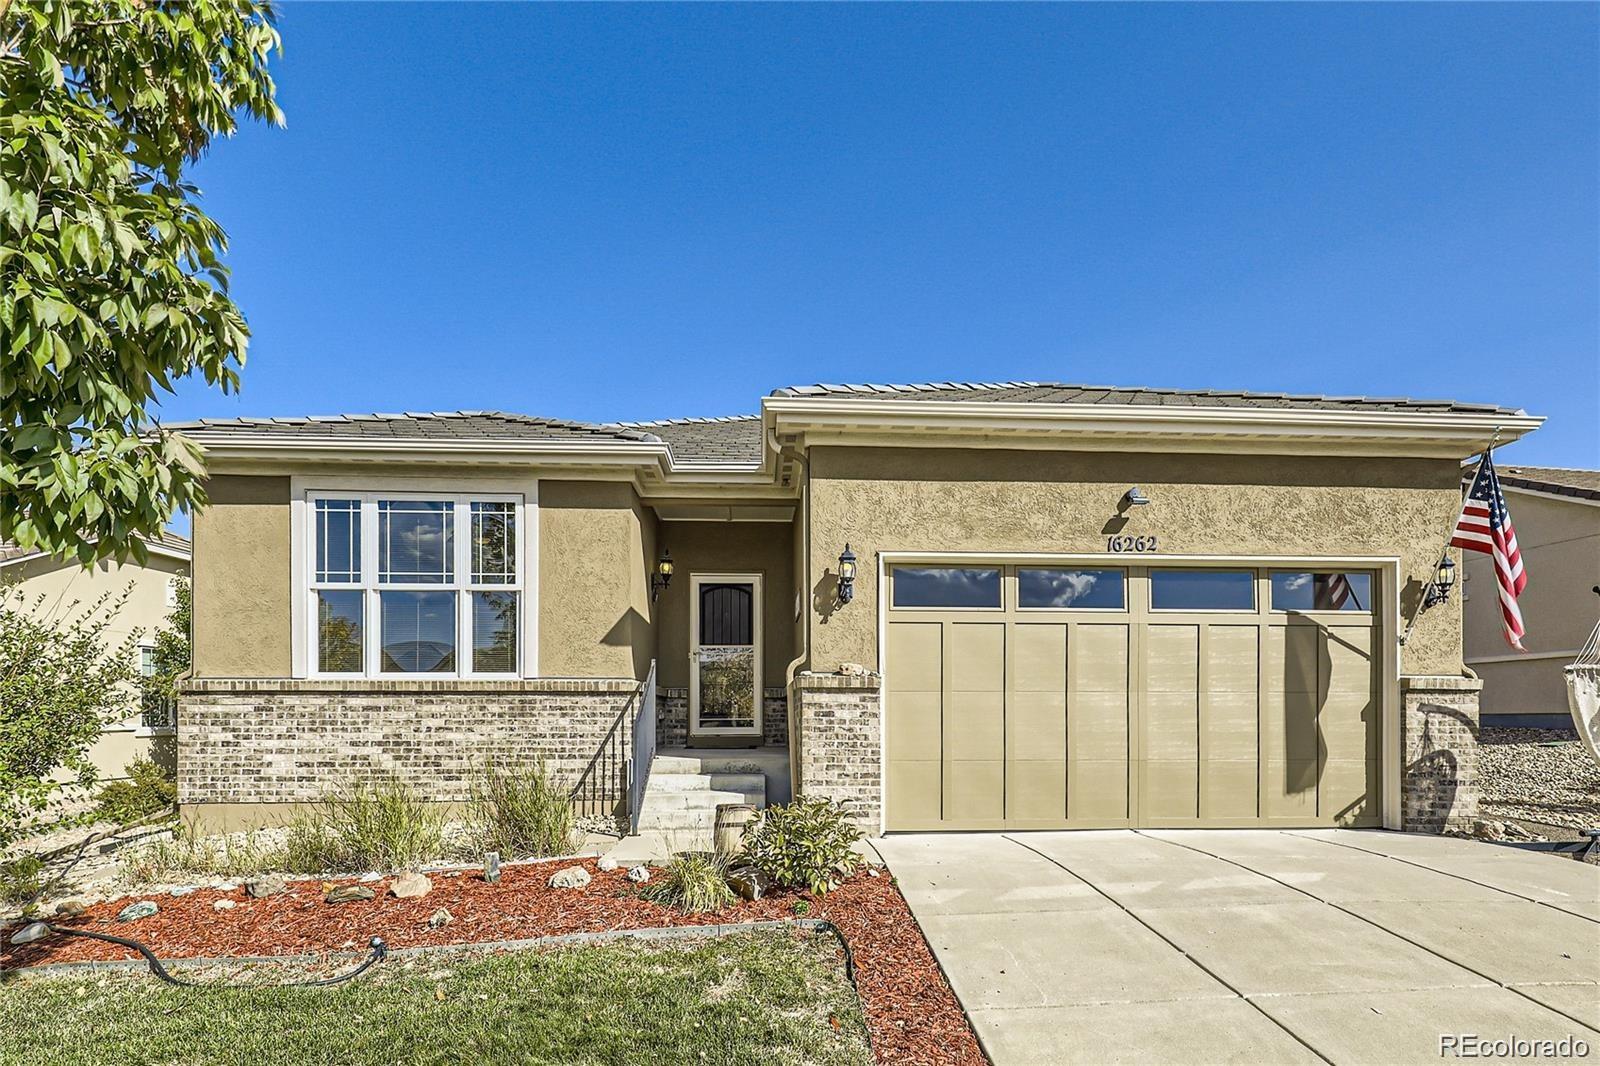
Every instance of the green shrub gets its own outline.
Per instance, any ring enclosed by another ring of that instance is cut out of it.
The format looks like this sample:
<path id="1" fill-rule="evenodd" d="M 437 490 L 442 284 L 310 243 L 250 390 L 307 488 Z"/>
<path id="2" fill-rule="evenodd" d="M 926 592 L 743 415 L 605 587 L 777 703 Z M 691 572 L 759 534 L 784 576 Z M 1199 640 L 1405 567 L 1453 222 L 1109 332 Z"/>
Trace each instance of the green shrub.
<path id="1" fill-rule="evenodd" d="M 441 856 L 445 810 L 438 804 L 427 803 L 405 784 L 393 779 L 344 789 L 324 796 L 290 824 L 286 843 L 288 871 L 304 873 L 404 869 Z"/>
<path id="2" fill-rule="evenodd" d="M 504 767 L 489 763 L 474 787 L 465 816 L 476 840 L 484 850 L 498 851 L 503 858 L 557 856 L 571 853 L 574 825 L 574 815 L 567 793 L 552 783 L 543 763 L 524 768 Z"/>
<path id="3" fill-rule="evenodd" d="M 728 883 L 729 857 L 718 853 L 690 851 L 674 854 L 668 862 L 640 892 L 642 898 L 695 914 L 720 910 L 736 902 L 737 897 Z"/>
<path id="4" fill-rule="evenodd" d="M 286 853 L 283 847 L 256 830 L 213 837 L 200 836 L 192 823 L 175 828 L 172 841 L 160 841 L 130 849 L 119 856 L 122 880 L 130 884 L 155 883 L 193 877 L 247 877 L 262 873 L 279 871 L 285 869 Z"/>
<path id="5" fill-rule="evenodd" d="M 30 905 L 43 890 L 45 866 L 42 860 L 32 855 L 24 855 L 0 864 L 0 901 L 10 905 Z"/>
<path id="6" fill-rule="evenodd" d="M 126 780 L 111 781 L 101 788 L 97 796 L 97 817 L 124 825 L 140 821 L 174 807 L 176 800 L 176 785 L 174 780 L 150 758 L 141 756 L 125 767 Z"/>
<path id="7" fill-rule="evenodd" d="M 817 895 L 824 894 L 857 869 L 861 860 L 853 845 L 861 837 L 860 831 L 837 804 L 823 800 L 813 800 L 771 807 L 764 811 L 761 820 L 747 829 L 744 843 L 747 860 L 782 886 L 807 890 Z"/>

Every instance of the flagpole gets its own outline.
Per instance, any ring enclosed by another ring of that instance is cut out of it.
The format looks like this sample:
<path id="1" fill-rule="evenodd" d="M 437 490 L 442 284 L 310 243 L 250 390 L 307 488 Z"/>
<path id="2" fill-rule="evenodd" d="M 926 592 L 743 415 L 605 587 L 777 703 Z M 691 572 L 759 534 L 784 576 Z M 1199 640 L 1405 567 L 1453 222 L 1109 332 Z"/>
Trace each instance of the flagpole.
<path id="1" fill-rule="evenodd" d="M 1407 645 L 1422 615 L 1426 609 L 1429 595 L 1436 587 L 1436 577 L 1439 567 L 1437 561 L 1428 581 L 1424 587 L 1416 609 L 1406 629 L 1399 639 L 1399 646 L 1403 648 Z M 1450 543 L 1453 538 L 1465 504 L 1465 496 L 1458 507 L 1445 538 L 1444 543 L 1438 558 L 1441 563 L 1450 551 Z M 1481 469 L 1485 460 L 1490 457 L 1501 436 L 1502 427 L 1497 426 L 1489 444 L 1480 454 L 1479 462 L 1473 473 L 1473 478 L 1468 481 L 1469 486 Z"/>

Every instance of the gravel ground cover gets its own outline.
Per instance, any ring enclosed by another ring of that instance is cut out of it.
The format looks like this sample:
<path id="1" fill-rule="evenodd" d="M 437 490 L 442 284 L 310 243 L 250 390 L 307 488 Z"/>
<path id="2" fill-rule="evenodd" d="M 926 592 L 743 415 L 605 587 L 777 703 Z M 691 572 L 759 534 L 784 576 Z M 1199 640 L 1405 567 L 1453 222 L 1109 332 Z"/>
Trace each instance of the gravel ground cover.
<path id="1" fill-rule="evenodd" d="M 1480 791 L 1480 813 L 1484 818 L 1510 819 L 1569 830 L 1600 827 L 1600 770 L 1571 731 L 1559 730 L 1483 728 L 1478 751 L 1478 775 Z"/>
<path id="2" fill-rule="evenodd" d="M 394 948 L 528 939 L 576 932 L 728 923 L 790 917 L 799 912 L 834 922 L 850 945 L 873 1050 L 879 1063 L 983 1063 L 983 1058 L 967 1020 L 891 877 L 879 869 L 862 870 L 821 899 L 786 891 L 703 915 L 688 915 L 641 898 L 624 870 L 600 871 L 592 859 L 579 863 L 593 878 L 585 888 L 564 890 L 547 886 L 551 874 L 572 861 L 506 867 L 498 884 L 487 884 L 477 870 L 432 875 L 433 890 L 421 898 L 396 899 L 386 893 L 390 880 L 369 883 L 376 898 L 333 905 L 324 901 L 325 881 L 290 882 L 284 892 L 252 900 L 244 890 L 201 889 L 179 897 L 155 896 L 159 913 L 133 922 L 117 923 L 114 916 L 140 896 L 95 903 L 80 917 L 58 923 L 137 938 L 164 958 L 207 958 L 361 951 L 371 936 L 381 936 Z M 134 954 L 116 946 L 81 938 L 55 937 L 16 948 L 6 943 L 2 969 L 68 961 L 132 958 Z M 428 922 L 439 910 L 449 910 L 450 922 L 435 929 Z M 233 906 L 219 913 L 213 905 L 224 898 Z M 0 929 L 8 939 L 14 925 Z"/>

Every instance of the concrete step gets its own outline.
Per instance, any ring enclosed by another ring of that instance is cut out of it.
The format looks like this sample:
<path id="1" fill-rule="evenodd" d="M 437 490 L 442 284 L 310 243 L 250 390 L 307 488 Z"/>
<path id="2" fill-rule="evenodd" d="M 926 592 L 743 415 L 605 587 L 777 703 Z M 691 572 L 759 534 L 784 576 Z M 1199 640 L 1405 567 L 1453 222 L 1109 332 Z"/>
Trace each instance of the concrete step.
<path id="1" fill-rule="evenodd" d="M 724 790 L 683 792 L 657 792 L 647 791 L 644 798 L 644 810 L 681 809 L 714 809 L 722 804 L 750 804 L 759 808 L 764 806 L 765 792 L 761 790 L 749 792 L 736 792 Z"/>
<path id="2" fill-rule="evenodd" d="M 667 808 L 651 807 L 647 802 L 639 820 L 639 830 L 693 830 L 710 835 L 714 829 L 715 819 L 715 808 Z"/>
<path id="3" fill-rule="evenodd" d="M 748 749 L 658 749 L 655 755 L 652 772 L 693 774 L 715 772 L 744 773 L 786 771 L 788 764 L 788 749 L 767 747 Z"/>
<path id="4" fill-rule="evenodd" d="M 765 790 L 765 775 L 760 773 L 732 773 L 712 772 L 696 773 L 662 772 L 658 765 L 653 767 L 647 782 L 648 793 L 667 792 L 684 792 L 717 790 L 735 792 L 752 792 Z"/>

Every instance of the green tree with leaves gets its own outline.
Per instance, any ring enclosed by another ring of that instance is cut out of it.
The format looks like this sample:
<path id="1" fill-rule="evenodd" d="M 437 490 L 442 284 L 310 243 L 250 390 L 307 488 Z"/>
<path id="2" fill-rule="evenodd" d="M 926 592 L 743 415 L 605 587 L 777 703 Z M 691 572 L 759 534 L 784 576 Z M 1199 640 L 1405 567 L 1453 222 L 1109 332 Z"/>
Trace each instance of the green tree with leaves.
<path id="1" fill-rule="evenodd" d="M 191 639 L 192 589 L 187 579 L 178 578 L 175 587 L 175 604 L 167 617 L 166 624 L 155 634 L 152 652 L 153 672 L 139 679 L 142 705 L 147 712 L 163 711 L 176 706 L 179 680 L 189 671 L 192 659 Z"/>
<path id="2" fill-rule="evenodd" d="M 225 232 L 196 205 L 199 192 L 183 174 L 216 136 L 233 134 L 239 114 L 281 125 L 267 62 L 281 45 L 270 0 L 0 0 L 0 406 L 0 539 L 89 562 L 103 558 L 147 560 L 141 536 L 156 537 L 176 511 L 204 505 L 202 456 L 196 444 L 160 426 L 154 411 L 176 380 L 197 373 L 224 393 L 237 387 L 250 335 L 243 317 L 228 295 Z"/>

